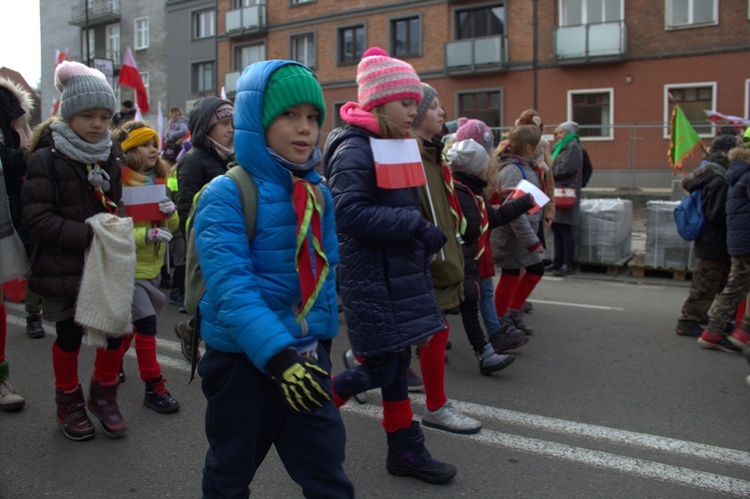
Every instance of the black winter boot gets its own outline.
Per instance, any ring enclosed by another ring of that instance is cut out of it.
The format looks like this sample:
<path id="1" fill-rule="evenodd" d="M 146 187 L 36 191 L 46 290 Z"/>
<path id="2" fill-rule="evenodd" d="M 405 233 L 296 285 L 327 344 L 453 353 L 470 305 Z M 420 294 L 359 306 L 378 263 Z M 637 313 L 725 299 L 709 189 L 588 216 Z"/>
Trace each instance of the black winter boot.
<path id="1" fill-rule="evenodd" d="M 162 377 L 147 380 L 145 383 L 146 389 L 144 399 L 144 405 L 160 413 L 170 413 L 180 410 L 180 404 L 171 395 L 164 385 L 166 380 Z"/>
<path id="2" fill-rule="evenodd" d="M 45 331 L 43 327 L 41 315 L 37 314 L 32 314 L 27 316 L 26 321 L 26 332 L 29 337 L 35 339 L 43 338 L 45 335 Z"/>
<path id="3" fill-rule="evenodd" d="M 387 434 L 388 444 L 387 469 L 389 473 L 395 476 L 407 476 L 414 477 L 431 484 L 443 484 L 453 479 L 457 472 L 456 467 L 450 464 L 440 462 L 432 458 L 424 445 L 424 436 L 418 423 L 413 421 L 411 426 Z"/>

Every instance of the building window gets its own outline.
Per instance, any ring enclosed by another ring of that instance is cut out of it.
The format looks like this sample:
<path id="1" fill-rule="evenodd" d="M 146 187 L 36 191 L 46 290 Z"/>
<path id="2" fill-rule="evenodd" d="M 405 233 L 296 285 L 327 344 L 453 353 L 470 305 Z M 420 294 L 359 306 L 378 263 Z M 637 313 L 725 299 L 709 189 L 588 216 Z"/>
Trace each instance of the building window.
<path id="1" fill-rule="evenodd" d="M 613 89 L 591 89 L 593 90 L 569 91 L 568 96 L 568 106 L 570 119 L 579 124 L 579 137 L 613 140 Z"/>
<path id="2" fill-rule="evenodd" d="M 340 113 L 341 109 L 345 104 L 345 102 L 337 102 L 333 104 L 333 110 L 332 129 L 334 129 L 345 125 L 346 123 L 341 117 Z"/>
<path id="3" fill-rule="evenodd" d="M 560 0 L 561 26 L 572 26 L 613 22 L 619 21 L 623 19 L 623 0 Z"/>
<path id="4" fill-rule="evenodd" d="M 291 52 L 291 59 L 299 62 L 311 68 L 316 68 L 316 54 L 315 33 L 305 33 L 307 34 L 292 35 L 290 44 Z"/>
<path id="5" fill-rule="evenodd" d="M 265 5 L 267 0 L 233 0 L 232 4 L 232 8 L 235 9 L 259 5 Z"/>
<path id="6" fill-rule="evenodd" d="M 253 63 L 266 60 L 266 49 L 265 44 L 257 44 L 234 47 L 234 71 L 241 71 L 245 68 Z"/>
<path id="7" fill-rule="evenodd" d="M 718 0 L 666 0 L 666 28 L 677 28 L 698 26 L 713 25 L 718 24 Z"/>
<path id="8" fill-rule="evenodd" d="M 213 61 L 207 61 L 209 62 L 194 63 L 191 67 L 191 93 L 199 93 L 213 91 L 215 88 L 215 66 Z"/>
<path id="9" fill-rule="evenodd" d="M 208 9 L 193 13 L 193 39 L 200 39 L 215 36 L 215 9 Z"/>
<path id="10" fill-rule="evenodd" d="M 391 54 L 396 57 L 420 56 L 421 50 L 421 18 L 417 16 L 414 17 L 391 20 Z"/>
<path id="11" fill-rule="evenodd" d="M 135 50 L 139 50 L 148 48 L 149 44 L 149 17 L 142 17 L 134 20 Z"/>
<path id="12" fill-rule="evenodd" d="M 704 111 L 715 110 L 716 83 L 711 81 L 706 83 L 697 83 L 673 85 L 665 85 L 665 111 L 664 122 L 669 124 L 671 122 L 672 110 L 677 103 L 698 134 L 704 137 L 712 137 L 714 133 L 714 127 Z M 669 137 L 668 125 L 665 129 L 665 138 Z"/>
<path id="13" fill-rule="evenodd" d="M 292 6 L 305 4 L 314 2 L 317 0 L 290 0 L 290 2 Z"/>
<path id="14" fill-rule="evenodd" d="M 458 115 L 481 120 L 491 128 L 496 128 L 501 126 L 503 113 L 502 106 L 501 89 L 494 89 L 467 93 L 460 93 L 458 97 Z M 499 137 L 497 133 L 495 135 L 495 144 L 499 142 Z"/>
<path id="15" fill-rule="evenodd" d="M 457 10 L 455 16 L 455 40 L 466 39 L 488 36 L 504 35 L 505 15 L 505 7 L 501 5 L 474 9 Z"/>
<path id="16" fill-rule="evenodd" d="M 338 29 L 338 62 L 344 64 L 359 62 L 365 50 L 365 29 L 364 25 L 358 25 Z"/>
<path id="17" fill-rule="evenodd" d="M 118 66 L 120 65 L 120 24 L 112 24 L 106 26 L 106 51 L 105 58 L 113 60 L 113 65 Z"/>

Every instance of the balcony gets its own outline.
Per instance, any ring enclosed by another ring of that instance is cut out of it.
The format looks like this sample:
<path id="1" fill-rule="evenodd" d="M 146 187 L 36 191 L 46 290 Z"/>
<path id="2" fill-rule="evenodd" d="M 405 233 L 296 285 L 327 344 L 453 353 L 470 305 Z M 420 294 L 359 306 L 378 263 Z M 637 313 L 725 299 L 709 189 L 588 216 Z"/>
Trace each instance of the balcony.
<path id="1" fill-rule="evenodd" d="M 562 27 L 554 29 L 554 53 L 555 63 L 559 65 L 578 65 L 582 64 L 620 62 L 626 60 L 626 27 L 623 21 Z"/>
<path id="2" fill-rule="evenodd" d="M 118 22 L 120 18 L 119 0 L 80 0 L 77 4 L 72 6 L 71 11 L 71 17 L 68 23 L 75 26 L 82 27 L 86 26 L 88 17 L 88 27 Z M 85 8 L 88 3 L 88 9 Z"/>
<path id="3" fill-rule="evenodd" d="M 255 5 L 226 12 L 226 35 L 231 37 L 260 32 L 267 27 L 266 5 Z"/>
<path id="4" fill-rule="evenodd" d="M 226 93 L 228 97 L 232 97 L 236 93 L 237 85 L 238 80 L 241 74 L 241 71 L 235 71 L 231 72 L 226 72 L 224 75 L 224 86 Z"/>
<path id="5" fill-rule="evenodd" d="M 491 36 L 479 38 L 466 39 L 445 43 L 445 62 L 447 73 L 454 75 L 461 74 L 502 72 L 506 71 L 508 58 L 508 51 L 507 36 Z"/>

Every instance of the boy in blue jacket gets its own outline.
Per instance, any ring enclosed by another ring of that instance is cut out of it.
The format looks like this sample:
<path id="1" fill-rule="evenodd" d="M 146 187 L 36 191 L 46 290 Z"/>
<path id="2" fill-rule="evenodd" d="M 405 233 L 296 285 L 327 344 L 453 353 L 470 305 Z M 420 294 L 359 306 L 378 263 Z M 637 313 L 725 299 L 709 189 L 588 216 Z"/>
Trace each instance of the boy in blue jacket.
<path id="1" fill-rule="evenodd" d="M 236 159 L 252 176 L 257 187 L 257 215 L 253 242 L 249 242 L 239 191 L 232 179 L 222 174 L 211 181 L 201 196 L 195 217 L 196 245 L 207 291 L 199 303 L 201 334 L 208 348 L 198 368 L 207 404 L 205 427 L 209 444 L 203 474 L 203 497 L 248 497 L 251 480 L 273 444 L 291 477 L 301 486 L 305 497 L 353 497 L 353 486 L 343 470 L 345 435 L 344 424 L 330 397 L 330 344 L 339 329 L 334 270 L 339 261 L 331 196 L 315 169 L 320 161 L 319 134 L 325 115 L 325 104 L 319 82 L 308 68 L 294 61 L 262 61 L 246 68 L 238 81 L 234 119 Z"/>

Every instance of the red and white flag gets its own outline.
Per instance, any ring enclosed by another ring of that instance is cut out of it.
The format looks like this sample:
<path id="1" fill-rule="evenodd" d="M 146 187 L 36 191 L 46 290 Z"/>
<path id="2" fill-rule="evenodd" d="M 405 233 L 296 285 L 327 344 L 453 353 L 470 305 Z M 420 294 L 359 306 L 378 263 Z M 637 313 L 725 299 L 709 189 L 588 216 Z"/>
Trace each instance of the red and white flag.
<path id="1" fill-rule="evenodd" d="M 163 220 L 167 218 L 166 214 L 159 210 L 159 202 L 167 197 L 166 192 L 166 186 L 162 184 L 129 187 L 123 187 L 122 191 L 122 200 L 125 207 L 127 216 L 132 218 L 134 222 Z"/>
<path id="2" fill-rule="evenodd" d="M 57 116 L 59 112 L 60 105 L 60 101 L 57 99 L 53 98 L 52 101 L 51 112 L 51 116 Z"/>
<path id="3" fill-rule="evenodd" d="M 69 61 L 70 59 L 69 49 L 64 50 L 66 51 L 61 51 L 57 49 L 55 51 L 55 67 L 64 61 Z"/>
<path id="4" fill-rule="evenodd" d="M 220 98 L 223 100 L 227 100 L 227 95 L 226 91 L 225 86 L 222 86 L 220 92 Z"/>
<path id="5" fill-rule="evenodd" d="M 135 89 L 136 93 L 136 99 L 137 107 L 144 113 L 149 113 L 149 107 L 148 96 L 144 84 L 134 58 L 131 48 L 127 47 L 125 55 L 123 59 L 119 77 L 119 85 L 129 87 Z"/>
<path id="6" fill-rule="evenodd" d="M 416 139 L 376 139 L 371 137 L 370 141 L 376 172 L 377 186 L 386 189 L 399 189 L 426 185 L 426 179 L 419 149 Z"/>
<path id="7" fill-rule="evenodd" d="M 158 144 L 159 152 L 163 151 L 164 143 L 164 137 L 163 133 L 164 131 L 164 119 L 162 111 L 162 105 L 161 101 L 158 102 L 157 121 L 157 131 L 159 138 Z"/>
<path id="8" fill-rule="evenodd" d="M 750 124 L 750 120 L 747 120 L 741 117 L 732 115 L 725 115 L 716 111 L 703 109 L 704 113 L 707 115 L 708 119 L 714 123 L 720 123 L 725 122 L 732 125 L 746 125 Z"/>

